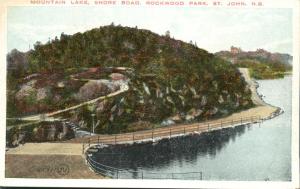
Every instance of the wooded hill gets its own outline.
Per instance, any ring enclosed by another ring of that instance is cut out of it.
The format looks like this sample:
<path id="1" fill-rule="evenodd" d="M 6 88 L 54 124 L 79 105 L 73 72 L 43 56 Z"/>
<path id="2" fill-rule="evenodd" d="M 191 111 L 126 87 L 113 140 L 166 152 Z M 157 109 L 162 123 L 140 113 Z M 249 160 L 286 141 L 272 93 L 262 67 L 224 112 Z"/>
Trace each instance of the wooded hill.
<path id="1" fill-rule="evenodd" d="M 236 66 L 192 44 L 173 39 L 168 31 L 163 37 L 148 30 L 118 26 L 112 24 L 81 33 L 70 35 L 63 34 L 45 44 L 38 42 L 34 45 L 34 50 L 24 53 L 14 51 L 7 55 L 8 70 L 8 116 L 19 116 L 56 110 L 76 104 L 110 92 L 104 85 L 108 85 L 111 80 L 110 74 L 114 74 L 113 70 L 108 73 L 104 70 L 115 67 L 125 67 L 133 71 L 118 73 L 128 79 L 129 90 L 119 96 L 97 103 L 91 107 L 84 107 L 65 115 L 74 121 L 84 121 L 91 126 L 91 118 L 90 113 L 96 113 L 96 119 L 101 121 L 101 126 L 97 128 L 97 132 L 115 132 L 138 129 L 159 124 L 165 120 L 181 122 L 207 119 L 227 115 L 233 112 L 253 106 L 251 99 L 251 93 Z M 77 75 L 89 69 L 97 69 L 101 71 L 92 79 L 101 79 L 101 86 L 96 89 L 90 86 L 89 81 L 71 81 L 71 75 Z M 24 92 L 28 91 L 28 95 L 19 95 Z"/>
<path id="2" fill-rule="evenodd" d="M 291 72 L 292 68 L 292 62 L 293 58 L 290 54 L 276 53 L 272 53 L 267 51 L 263 49 L 258 49 L 255 51 L 243 51 L 242 49 L 235 47 L 231 47 L 231 51 L 222 51 L 215 53 L 216 56 L 228 61 L 232 62 L 234 64 L 239 67 L 249 68 L 250 74 L 253 78 L 258 79 L 269 79 L 282 78 L 287 72 Z"/>

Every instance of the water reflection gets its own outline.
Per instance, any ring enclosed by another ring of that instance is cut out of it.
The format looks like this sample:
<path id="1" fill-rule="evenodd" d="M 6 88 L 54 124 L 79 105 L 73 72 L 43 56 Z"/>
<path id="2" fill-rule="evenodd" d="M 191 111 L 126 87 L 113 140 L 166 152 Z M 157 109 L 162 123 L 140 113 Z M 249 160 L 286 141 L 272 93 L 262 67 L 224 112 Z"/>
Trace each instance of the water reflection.
<path id="1" fill-rule="evenodd" d="M 284 79 L 276 80 L 267 80 L 259 81 L 259 93 L 265 96 L 264 100 L 268 103 L 284 109 L 285 113 L 273 119 L 264 122 L 260 125 L 244 126 L 206 133 L 199 136 L 192 136 L 163 140 L 154 146 L 150 143 L 144 144 L 126 145 L 128 146 L 121 145 L 104 149 L 95 154 L 91 157 L 101 163 L 133 171 L 140 171 L 136 173 L 131 172 L 126 175 L 121 175 L 121 178 L 154 178 L 174 178 L 172 174 L 162 174 L 165 173 L 184 173 L 194 171 L 203 173 L 203 180 L 224 180 L 263 181 L 267 179 L 273 181 L 291 181 L 291 111 L 292 113 L 291 89 L 292 77 L 285 77 Z M 174 176 L 181 179 L 199 179 L 199 175 L 189 175 L 179 174 Z M 149 172 L 157 172 L 160 174 L 153 174 Z M 102 154 L 109 153 L 109 155 Z"/>
<path id="2" fill-rule="evenodd" d="M 235 142 L 236 138 L 244 134 L 247 128 L 250 130 L 251 126 L 247 126 L 240 126 L 233 128 L 228 128 L 208 133 L 203 133 L 200 135 L 194 135 L 161 140 L 156 144 L 149 143 L 129 145 L 121 145 L 111 146 L 100 150 L 93 155 L 93 159 L 103 164 L 124 169 L 129 169 L 133 171 L 160 168 L 168 167 L 172 162 L 177 161 L 177 166 L 181 167 L 184 161 L 193 164 L 196 162 L 199 157 L 207 156 L 213 160 L 229 142 Z"/>

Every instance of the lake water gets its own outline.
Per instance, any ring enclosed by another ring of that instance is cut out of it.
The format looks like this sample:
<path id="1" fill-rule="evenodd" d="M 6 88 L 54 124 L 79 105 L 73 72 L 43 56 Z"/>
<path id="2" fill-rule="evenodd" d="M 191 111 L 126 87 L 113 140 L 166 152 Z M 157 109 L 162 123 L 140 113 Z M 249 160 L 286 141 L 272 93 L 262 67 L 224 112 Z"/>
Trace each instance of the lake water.
<path id="1" fill-rule="evenodd" d="M 292 77 L 288 76 L 283 79 L 269 80 L 262 80 L 258 81 L 259 85 L 258 92 L 264 95 L 264 100 L 268 103 L 281 108 L 285 111 L 282 115 L 266 121 L 260 124 L 255 124 L 205 133 L 198 136 L 189 136 L 163 140 L 155 145 L 151 144 L 119 145 L 102 149 L 93 155 L 92 159 L 103 164 L 129 170 L 125 175 L 118 175 L 119 178 L 140 178 L 141 171 L 144 178 L 170 178 L 170 175 L 174 178 L 187 179 L 200 179 L 201 176 L 203 180 L 232 180 L 255 181 L 269 180 L 276 181 L 291 181 L 291 116 L 292 112 L 291 103 L 291 92 Z M 186 174 L 171 174 L 172 173 L 185 173 L 187 172 L 197 172 Z M 138 173 L 133 173 L 130 171 L 138 171 Z M 197 174 L 202 171 L 202 175 Z"/>

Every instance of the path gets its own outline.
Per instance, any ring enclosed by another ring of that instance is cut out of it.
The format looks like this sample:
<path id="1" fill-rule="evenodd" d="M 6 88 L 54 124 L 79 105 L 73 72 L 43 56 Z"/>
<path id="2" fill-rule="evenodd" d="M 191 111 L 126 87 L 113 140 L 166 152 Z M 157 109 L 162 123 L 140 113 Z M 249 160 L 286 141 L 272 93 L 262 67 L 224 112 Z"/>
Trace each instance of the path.
<path id="1" fill-rule="evenodd" d="M 129 87 L 128 85 L 124 84 L 122 85 L 121 85 L 120 89 L 116 91 L 105 96 L 101 96 L 97 98 L 75 105 L 74 106 L 59 110 L 52 112 L 45 113 L 41 114 L 37 114 L 29 116 L 22 117 L 16 118 L 7 118 L 7 120 L 31 121 L 35 121 L 35 123 L 37 123 L 43 121 L 51 121 L 51 122 L 55 121 L 59 121 L 62 119 L 51 117 L 71 110 L 73 110 L 79 108 L 86 105 L 92 104 L 100 100 L 113 97 L 118 95 L 124 92 L 128 91 Z M 266 105 L 266 104 L 258 95 L 256 91 L 257 85 L 255 81 L 250 78 L 249 70 L 246 68 L 239 68 L 239 70 L 245 79 L 249 86 L 252 92 L 252 99 L 254 103 L 254 104 L 259 105 Z M 14 127 L 17 126 L 21 127 L 26 126 L 31 124 L 33 123 L 27 123 L 25 124 L 21 124 L 9 126 L 5 129 L 9 130 Z M 93 80 L 85 79 L 79 79 L 75 78 L 72 74 L 71 79 L 76 80 L 84 80 L 91 81 Z"/>
<path id="2" fill-rule="evenodd" d="M 26 143 L 23 145 L 21 145 L 15 148 L 11 148 L 5 153 L 8 154 L 25 154 L 30 155 L 28 154 L 35 155 L 81 155 L 82 153 L 82 145 L 78 144 L 58 143 Z"/>
<path id="3" fill-rule="evenodd" d="M 76 138 L 68 141 L 74 143 L 81 143 L 90 141 L 106 143 L 107 144 L 123 143 L 136 141 L 143 140 L 153 140 L 153 138 L 161 138 L 168 137 L 195 132 L 204 132 L 213 129 L 218 129 L 226 127 L 231 127 L 237 124 L 241 124 L 246 123 L 260 121 L 260 119 L 267 119 L 273 116 L 273 112 L 280 113 L 278 108 L 273 106 L 269 105 L 262 100 L 257 93 L 256 89 L 258 86 L 256 82 L 250 78 L 248 69 L 244 68 L 239 68 L 239 70 L 251 89 L 252 95 L 252 99 L 256 107 L 250 109 L 235 113 L 227 117 L 208 121 L 189 124 L 180 124 L 143 131 L 140 131 L 129 133 L 113 135 L 97 135 L 87 138 Z M 104 97 L 103 96 L 80 104 L 75 106 L 54 112 L 46 114 L 48 116 L 52 116 L 73 109 L 75 109 L 81 106 L 94 103 L 99 100 L 109 97 L 113 97 L 129 89 L 127 85 L 119 90 Z"/>
<path id="4" fill-rule="evenodd" d="M 223 118 L 195 123 L 187 124 L 180 124 L 148 130 L 121 134 L 111 135 L 96 135 L 91 137 L 83 138 L 76 138 L 68 142 L 81 143 L 101 143 L 106 144 L 129 143 L 143 141 L 147 140 L 151 141 L 164 138 L 175 137 L 179 135 L 183 135 L 187 134 L 196 133 L 206 132 L 212 130 L 221 129 L 227 127 L 232 127 L 238 125 L 250 123 L 255 122 L 259 122 L 262 120 L 269 119 L 281 113 L 279 108 L 270 105 L 264 102 L 259 96 L 256 89 L 257 89 L 258 85 L 254 80 L 250 78 L 249 72 L 247 68 L 239 68 L 239 70 L 251 89 L 252 95 L 252 99 L 256 107 L 234 113 L 229 116 Z"/>
<path id="5" fill-rule="evenodd" d="M 181 124 L 149 130 L 115 135 L 97 135 L 86 138 L 79 138 L 61 143 L 27 143 L 14 149 L 10 149 L 6 152 L 5 167 L 5 176 L 12 178 L 103 178 L 103 177 L 92 172 L 86 165 L 83 153 L 87 149 L 92 145 L 99 144 L 108 144 L 127 143 L 149 141 L 155 142 L 163 138 L 167 138 L 190 134 L 197 134 L 208 131 L 222 129 L 228 127 L 234 127 L 243 124 L 247 124 L 271 118 L 281 113 L 278 108 L 267 104 L 260 99 L 256 91 L 256 85 L 254 81 L 250 79 L 248 70 L 240 69 L 241 73 L 245 78 L 251 88 L 253 101 L 257 106 L 250 109 L 235 113 L 227 117 L 198 123 L 186 124 Z M 53 115 L 76 107 L 71 107 L 66 109 L 50 113 L 47 115 Z M 100 97 L 85 103 L 93 103 L 102 98 Z M 124 89 L 109 95 L 116 95 L 125 91 Z M 54 170 L 64 170 L 62 171 L 56 171 Z"/>
<path id="6" fill-rule="evenodd" d="M 187 124 L 181 124 L 164 127 L 142 131 L 127 133 L 111 135 L 95 135 L 90 137 L 76 138 L 67 142 L 80 143 L 91 143 L 96 144 L 100 143 L 105 144 L 118 144 L 138 142 L 146 141 L 150 141 L 154 142 L 161 139 L 166 138 L 175 137 L 183 135 L 194 134 L 199 134 L 203 132 L 209 132 L 209 131 L 221 129 L 229 127 L 233 127 L 244 124 L 248 124 L 260 122 L 264 120 L 272 118 L 280 113 L 277 108 L 268 106 L 260 106 L 253 108 L 233 114 L 225 118 L 223 118 L 195 123 Z"/>
<path id="7" fill-rule="evenodd" d="M 245 80 L 248 84 L 248 86 L 249 86 L 252 93 L 252 100 L 255 105 L 267 105 L 259 96 L 257 92 L 257 88 L 258 86 L 257 82 L 253 79 L 252 80 L 250 76 L 249 69 L 247 68 L 239 68 L 239 70 L 242 75 L 245 79 Z"/>
<path id="8" fill-rule="evenodd" d="M 114 92 L 104 96 L 101 96 L 97 98 L 75 105 L 74 106 L 59 110 L 52 112 L 45 113 L 32 115 L 23 117 L 13 118 L 5 118 L 8 120 L 29 121 L 48 121 L 52 122 L 55 121 L 59 121 L 62 119 L 51 117 L 71 110 L 73 110 L 79 108 L 86 105 L 92 104 L 100 100 L 113 97 L 118 95 L 129 90 L 129 88 L 128 84 L 121 84 L 120 89 Z M 81 79 L 76 78 L 76 74 L 70 76 L 71 80 L 80 81 L 99 81 L 94 79 L 89 79 L 79 78 Z M 130 68 L 124 67 L 110 67 L 107 69 L 114 69 L 117 71 L 134 71 Z M 7 131 L 15 126 L 19 126 L 23 128 L 24 124 L 18 124 L 20 125 L 15 125 L 7 127 Z M 26 126 L 31 123 L 28 123 L 24 126 Z"/>
<path id="9" fill-rule="evenodd" d="M 51 117 L 71 110 L 73 110 L 79 108 L 86 105 L 92 104 L 100 100 L 111 98 L 125 92 L 129 90 L 129 89 L 128 85 L 124 84 L 122 85 L 121 85 L 119 90 L 116 91 L 105 96 L 101 96 L 97 98 L 78 104 L 77 105 L 53 112 L 46 113 L 42 114 L 38 114 L 24 117 L 16 118 L 7 118 L 7 120 L 11 120 L 28 121 L 35 121 L 36 124 L 36 122 L 47 121 L 59 121 L 62 119 Z M 20 127 L 29 125 L 34 123 L 28 123 L 24 124 L 20 124 L 6 127 L 6 130 L 9 130 L 14 127 L 18 126 Z"/>

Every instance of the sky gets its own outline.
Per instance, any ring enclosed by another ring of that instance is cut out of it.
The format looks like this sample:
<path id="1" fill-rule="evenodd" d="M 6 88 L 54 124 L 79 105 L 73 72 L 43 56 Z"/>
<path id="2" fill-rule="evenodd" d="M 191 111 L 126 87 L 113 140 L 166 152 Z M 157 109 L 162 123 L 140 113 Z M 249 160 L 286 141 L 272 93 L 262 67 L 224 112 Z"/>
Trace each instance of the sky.
<path id="1" fill-rule="evenodd" d="M 288 53 L 292 54 L 292 9 L 267 8 L 255 9 L 244 9 L 196 8 L 191 7 L 187 8 L 161 7 L 162 8 L 144 7 L 136 8 L 132 7 L 72 7 L 9 7 L 8 11 L 7 26 L 7 48 L 8 52 L 15 48 L 21 51 L 26 51 L 33 47 L 33 44 L 37 41 L 44 43 L 58 35 L 58 38 L 63 31 L 66 34 L 72 34 L 85 31 L 105 25 L 110 25 L 113 21 L 115 25 L 135 27 L 147 29 L 159 34 L 164 34 L 169 29 L 171 37 L 188 42 L 192 41 L 197 43 L 198 47 L 208 50 L 210 52 L 216 52 L 222 50 L 228 50 L 232 46 L 240 47 L 246 51 L 251 51 L 262 48 L 272 52 Z"/>

